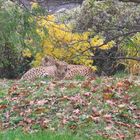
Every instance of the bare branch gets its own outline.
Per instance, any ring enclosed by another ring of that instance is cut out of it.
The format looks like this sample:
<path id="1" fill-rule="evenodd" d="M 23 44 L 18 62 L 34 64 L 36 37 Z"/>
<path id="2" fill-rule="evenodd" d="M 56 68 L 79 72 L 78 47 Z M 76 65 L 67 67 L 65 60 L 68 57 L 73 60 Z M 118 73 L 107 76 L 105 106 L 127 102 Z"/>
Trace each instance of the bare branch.
<path id="1" fill-rule="evenodd" d="M 114 59 L 129 59 L 133 60 L 140 61 L 140 57 L 118 57 Z"/>
<path id="2" fill-rule="evenodd" d="M 124 2 L 129 2 L 140 3 L 140 0 L 118 0 Z"/>

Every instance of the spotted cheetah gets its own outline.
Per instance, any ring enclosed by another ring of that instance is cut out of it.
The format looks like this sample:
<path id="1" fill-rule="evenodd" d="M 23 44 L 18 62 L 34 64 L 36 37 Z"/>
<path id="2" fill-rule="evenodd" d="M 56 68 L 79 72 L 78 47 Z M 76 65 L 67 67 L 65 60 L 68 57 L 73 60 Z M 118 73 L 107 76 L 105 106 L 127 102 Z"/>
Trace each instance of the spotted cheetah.
<path id="1" fill-rule="evenodd" d="M 95 72 L 93 72 L 93 70 L 89 67 L 82 65 L 77 65 L 67 64 L 68 70 L 64 78 L 65 79 L 71 79 L 78 75 L 83 76 L 88 78 L 91 77 L 95 77 Z M 42 59 L 41 64 L 43 66 L 51 66 L 55 64 L 56 62 L 60 62 L 65 64 L 67 63 L 62 61 L 56 60 L 52 57 L 48 56 L 46 56 Z"/>
<path id="2" fill-rule="evenodd" d="M 62 80 L 65 76 L 67 72 L 67 65 L 63 63 L 57 62 L 52 66 L 50 66 L 44 67 L 46 66 L 41 66 L 34 68 L 32 68 L 24 74 L 21 78 L 21 80 L 27 80 L 32 81 L 36 79 L 37 78 L 41 77 L 45 77 L 47 76 L 55 78 L 57 80 Z"/>

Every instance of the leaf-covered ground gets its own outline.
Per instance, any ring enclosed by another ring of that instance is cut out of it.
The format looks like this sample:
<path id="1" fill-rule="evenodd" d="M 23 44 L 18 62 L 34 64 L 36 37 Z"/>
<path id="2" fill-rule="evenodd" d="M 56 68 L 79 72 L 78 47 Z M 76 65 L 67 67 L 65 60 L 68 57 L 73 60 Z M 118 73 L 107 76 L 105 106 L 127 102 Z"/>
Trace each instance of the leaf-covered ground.
<path id="1" fill-rule="evenodd" d="M 135 77 L 131 78 L 128 76 L 121 78 L 115 76 L 113 77 L 103 77 L 90 79 L 86 80 L 82 77 L 78 77 L 74 80 L 68 81 L 56 81 L 43 79 L 32 82 L 22 82 L 14 81 L 0 80 L 0 128 L 1 130 L 22 128 L 21 129 L 26 132 L 31 132 L 39 130 L 64 131 L 69 131 L 80 136 L 90 139 L 96 134 L 100 135 L 108 139 L 131 140 L 140 140 L 140 82 L 139 77 Z"/>

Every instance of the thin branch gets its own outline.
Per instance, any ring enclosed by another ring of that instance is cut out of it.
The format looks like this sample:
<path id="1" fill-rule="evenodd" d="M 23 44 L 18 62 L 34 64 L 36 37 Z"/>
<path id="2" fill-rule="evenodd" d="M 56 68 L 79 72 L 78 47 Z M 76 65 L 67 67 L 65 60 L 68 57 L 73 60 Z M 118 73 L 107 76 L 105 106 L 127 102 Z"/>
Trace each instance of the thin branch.
<path id="1" fill-rule="evenodd" d="M 129 59 L 133 60 L 140 61 L 140 57 L 127 57 L 124 56 L 120 57 L 110 57 L 110 58 L 118 60 L 121 59 Z M 104 57 L 96 56 L 91 57 L 95 60 L 104 60 L 108 58 L 109 57 Z"/>
<path id="2" fill-rule="evenodd" d="M 118 1 L 125 2 L 129 2 L 140 3 L 140 0 L 120 0 Z"/>
<path id="3" fill-rule="evenodd" d="M 140 57 L 117 57 L 113 59 L 129 59 L 133 60 L 140 61 Z"/>

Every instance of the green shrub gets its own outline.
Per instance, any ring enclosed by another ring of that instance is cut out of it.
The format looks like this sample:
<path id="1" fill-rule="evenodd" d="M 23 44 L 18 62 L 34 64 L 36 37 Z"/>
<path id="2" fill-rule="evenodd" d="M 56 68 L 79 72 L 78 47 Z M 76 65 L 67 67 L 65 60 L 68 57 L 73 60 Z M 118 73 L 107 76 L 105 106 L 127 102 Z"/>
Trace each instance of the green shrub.
<path id="1" fill-rule="evenodd" d="M 137 39 L 133 40 L 134 36 L 138 36 L 137 32 L 140 32 L 139 28 L 140 20 L 140 4 L 138 4 L 130 2 L 121 2 L 117 0 L 104 0 L 100 1 L 94 0 L 85 0 L 82 5 L 81 9 L 78 16 L 76 20 L 75 29 L 78 31 L 82 32 L 88 30 L 92 31 L 93 32 L 93 36 L 97 34 L 101 34 L 102 35 L 106 38 L 106 43 L 110 40 L 116 40 L 116 44 L 114 50 L 113 49 L 105 51 L 99 50 L 95 50 L 95 54 L 93 59 L 95 60 L 94 63 L 98 67 L 99 71 L 99 73 L 104 72 L 108 75 L 108 73 L 111 74 L 117 72 L 115 71 L 123 70 L 125 66 L 127 70 L 132 73 L 137 73 L 133 71 L 139 71 L 140 68 L 138 67 L 139 61 L 124 61 L 126 56 L 127 57 L 135 57 L 139 58 L 140 57 L 139 50 L 139 39 Z M 132 68 L 134 70 L 129 70 Z M 119 67 L 117 66 L 120 65 Z"/>
<path id="2" fill-rule="evenodd" d="M 22 53 L 23 49 L 28 48 L 32 51 L 32 55 L 34 55 L 36 50 L 38 49 L 33 49 L 31 48 L 33 47 L 29 46 L 28 41 L 32 38 L 34 41 L 34 48 L 39 45 L 40 40 L 41 40 L 37 33 L 36 32 L 36 21 L 32 21 L 28 20 L 31 19 L 33 15 L 40 12 L 40 13 L 43 11 L 37 11 L 33 9 L 30 11 L 19 6 L 18 3 L 9 1 L 10 0 L 0 0 L 0 78 L 14 78 L 20 75 L 24 70 L 29 68 L 29 64 L 32 60 L 33 56 L 29 59 L 28 57 L 24 58 L 23 59 Z"/>

